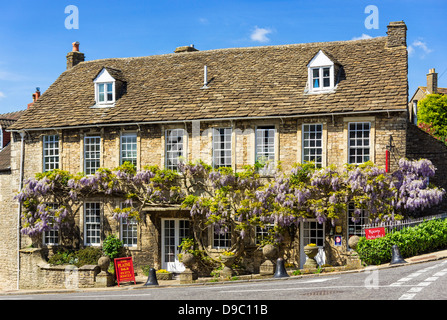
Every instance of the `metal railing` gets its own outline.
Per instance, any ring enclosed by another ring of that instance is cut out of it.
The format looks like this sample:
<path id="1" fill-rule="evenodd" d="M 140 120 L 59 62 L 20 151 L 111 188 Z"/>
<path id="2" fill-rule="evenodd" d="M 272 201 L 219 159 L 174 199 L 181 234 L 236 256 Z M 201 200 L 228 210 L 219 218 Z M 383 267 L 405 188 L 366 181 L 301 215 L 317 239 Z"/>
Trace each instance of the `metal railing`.
<path id="1" fill-rule="evenodd" d="M 403 229 L 409 227 L 413 227 L 425 221 L 440 219 L 444 219 L 447 218 L 447 213 L 442 213 L 442 214 L 420 217 L 421 218 L 411 219 L 399 220 L 387 222 L 382 222 L 366 224 L 362 226 L 362 234 L 365 235 L 365 229 L 383 227 L 385 228 L 386 233 L 392 233 Z"/>

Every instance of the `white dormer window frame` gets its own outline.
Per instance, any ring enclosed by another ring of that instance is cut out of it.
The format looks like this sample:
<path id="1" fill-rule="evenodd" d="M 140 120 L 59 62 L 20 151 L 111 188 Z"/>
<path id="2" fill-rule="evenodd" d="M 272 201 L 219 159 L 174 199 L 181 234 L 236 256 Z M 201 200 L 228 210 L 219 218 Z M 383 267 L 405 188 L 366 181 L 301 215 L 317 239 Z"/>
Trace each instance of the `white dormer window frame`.
<path id="1" fill-rule="evenodd" d="M 334 62 L 330 59 L 320 50 L 308 64 L 308 85 L 309 93 L 319 93 L 330 92 L 335 89 Z"/>
<path id="2" fill-rule="evenodd" d="M 95 96 L 96 106 L 113 106 L 116 100 L 116 80 L 110 75 L 108 71 L 104 68 L 98 75 L 94 80 L 95 90 Z"/>

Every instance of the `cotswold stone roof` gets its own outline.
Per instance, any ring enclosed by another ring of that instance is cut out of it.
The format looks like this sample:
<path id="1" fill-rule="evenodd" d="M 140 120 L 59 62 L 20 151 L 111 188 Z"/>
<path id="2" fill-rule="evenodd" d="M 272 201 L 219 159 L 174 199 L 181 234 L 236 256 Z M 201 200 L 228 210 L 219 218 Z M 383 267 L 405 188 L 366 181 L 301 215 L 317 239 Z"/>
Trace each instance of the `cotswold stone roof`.
<path id="1" fill-rule="evenodd" d="M 17 121 L 24 112 L 24 110 L 20 110 L 22 111 L 18 111 L 2 114 L 0 114 L 0 127 L 1 125 L 3 129 L 7 128 L 12 124 Z"/>
<path id="2" fill-rule="evenodd" d="M 407 105 L 407 51 L 405 46 L 387 48 L 387 37 L 362 40 L 226 49 L 178 53 L 144 57 L 106 59 L 82 62 L 61 75 L 20 119 L 10 129 L 25 129 L 136 122 L 155 122 L 233 118 L 288 116 L 330 113 L 390 110 L 405 110 Z M 309 94 L 306 88 L 308 77 L 307 64 L 320 50 L 335 60 L 341 67 L 336 89 L 333 93 Z M 92 108 L 95 104 L 94 78 L 104 68 L 109 68 L 124 81 L 123 93 L 119 95 L 114 107 L 104 108 Z M 202 89 L 205 64 L 208 68 L 208 89 Z"/>

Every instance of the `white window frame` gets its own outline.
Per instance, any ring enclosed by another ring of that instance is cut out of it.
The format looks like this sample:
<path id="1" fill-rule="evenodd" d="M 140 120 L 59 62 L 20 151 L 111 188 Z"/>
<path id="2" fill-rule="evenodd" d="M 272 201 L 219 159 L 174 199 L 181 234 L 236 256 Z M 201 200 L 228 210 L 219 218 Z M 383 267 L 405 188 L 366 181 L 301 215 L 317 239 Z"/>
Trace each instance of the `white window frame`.
<path id="1" fill-rule="evenodd" d="M 185 157 L 186 153 L 187 144 L 186 143 L 186 130 L 182 128 L 176 128 L 172 129 L 165 129 L 165 168 L 177 171 L 177 165 L 180 161 L 180 158 Z M 177 138 L 177 142 L 173 141 Z"/>
<path id="2" fill-rule="evenodd" d="M 100 202 L 84 202 L 84 246 L 101 246 L 102 234 L 102 207 Z M 95 221 L 91 221 L 92 218 L 95 218 Z M 94 231 L 94 234 L 89 234 Z"/>
<path id="3" fill-rule="evenodd" d="M 4 140 L 3 130 L 2 126 L 0 124 L 0 151 L 2 150 L 4 146 L 4 143 L 3 138 Z"/>
<path id="4" fill-rule="evenodd" d="M 257 126 L 255 132 L 255 162 L 266 159 L 265 160 L 266 162 L 275 164 L 276 160 L 276 151 L 277 153 L 276 146 L 276 126 L 272 125 L 265 125 L 261 126 Z M 264 134 L 268 131 L 268 137 Z M 261 159 L 262 156 L 264 159 Z"/>
<path id="5" fill-rule="evenodd" d="M 317 93 L 332 92 L 335 88 L 335 79 L 334 72 L 335 74 L 334 62 L 330 59 L 320 50 L 309 63 L 307 67 L 308 67 L 308 85 L 307 85 L 309 93 Z M 319 86 L 318 88 L 314 87 L 314 70 L 318 70 Z M 329 86 L 324 86 L 323 78 L 329 78 Z M 324 76 L 324 71 L 325 67 L 329 69 L 329 76 Z"/>
<path id="6" fill-rule="evenodd" d="M 324 155 L 323 142 L 324 128 L 323 124 L 319 123 L 303 123 L 302 126 L 302 163 L 312 161 L 315 163 L 315 167 L 320 168 L 323 166 L 323 159 Z M 320 161 L 315 160 L 320 156 Z M 316 128 L 312 131 L 311 129 L 312 127 Z M 320 138 L 318 140 L 318 134 L 320 134 Z M 320 130 L 317 129 L 319 126 Z M 318 155 L 318 150 L 320 152 Z"/>
<path id="7" fill-rule="evenodd" d="M 333 70 L 331 73 L 332 66 L 325 66 L 321 67 L 311 68 L 311 84 L 311 90 L 312 92 L 321 91 L 325 91 L 329 90 L 333 88 L 333 79 L 331 78 L 331 74 L 333 74 Z M 325 76 L 324 69 L 329 70 L 329 75 Z M 325 86 L 325 79 L 329 79 L 329 84 Z M 315 80 L 318 79 L 318 87 L 315 87 Z M 315 72 L 313 71 L 318 71 L 318 75 L 319 76 L 315 77 Z"/>
<path id="8" fill-rule="evenodd" d="M 120 223 L 120 237 L 124 247 L 134 248 L 138 246 L 138 221 L 133 217 L 131 218 L 121 218 Z"/>
<path id="9" fill-rule="evenodd" d="M 264 228 L 257 226 L 255 228 L 255 244 L 258 245 L 259 245 L 264 238 L 269 235 L 270 229 L 271 231 L 274 227 L 274 224 L 266 224 Z"/>
<path id="10" fill-rule="evenodd" d="M 59 147 L 60 140 L 58 135 L 44 135 L 42 141 L 43 147 L 42 145 L 43 161 L 43 172 L 49 171 L 55 169 L 59 169 L 60 156 Z"/>
<path id="11" fill-rule="evenodd" d="M 216 232 L 216 228 L 214 225 L 212 228 L 212 248 L 215 249 L 227 249 L 231 247 L 232 239 L 232 228 L 228 226 L 228 230 L 225 232 Z"/>
<path id="12" fill-rule="evenodd" d="M 94 81 L 95 89 L 95 100 L 97 106 L 110 106 L 115 104 L 116 98 L 116 81 L 108 72 L 105 67 L 98 75 Z M 100 101 L 100 85 L 104 85 L 104 101 Z M 108 95 L 109 91 L 112 95 L 110 100 L 108 99 Z M 108 85 L 111 85 L 111 91 L 107 90 Z"/>
<path id="13" fill-rule="evenodd" d="M 43 244 L 43 245 L 48 246 L 58 246 L 60 238 L 59 237 L 59 229 L 53 228 L 48 231 L 44 231 L 42 238 Z M 54 210 L 57 209 L 57 204 L 53 203 L 47 203 L 46 206 L 49 207 Z"/>
<path id="14" fill-rule="evenodd" d="M 138 153 L 137 142 L 137 133 L 121 133 L 120 140 L 120 164 L 121 166 L 124 162 L 128 161 L 132 163 L 136 166 L 137 166 Z"/>
<path id="15" fill-rule="evenodd" d="M 95 173 L 101 166 L 102 143 L 102 141 L 101 136 L 98 136 L 94 135 L 96 136 L 85 136 L 84 139 L 84 172 L 88 175 L 95 174 Z M 86 149 L 93 146 L 97 147 L 100 149 L 98 151 L 94 151 L 88 150 Z M 99 162 L 98 163 L 98 166 L 92 166 L 91 163 L 95 161 Z M 96 155 L 94 157 L 90 154 L 93 153 Z M 98 140 L 93 143 L 91 142 L 94 140 Z"/>
<path id="16" fill-rule="evenodd" d="M 214 168 L 225 167 L 232 167 L 232 127 L 223 127 L 221 128 L 213 128 L 212 133 L 213 131 L 213 135 L 212 162 Z"/>
<path id="17" fill-rule="evenodd" d="M 136 218 L 132 217 L 133 218 L 121 218 L 120 221 L 120 239 L 123 243 L 123 246 L 126 247 L 130 248 L 134 248 L 138 246 L 138 222 Z M 125 203 L 126 202 L 121 202 L 120 205 L 121 209 L 122 209 L 126 208 L 131 206 L 130 205 Z M 128 240 L 130 239 L 131 241 Z"/>
<path id="18" fill-rule="evenodd" d="M 357 121 L 353 122 L 348 122 L 348 138 L 347 136 L 348 144 L 348 160 L 347 158 L 349 164 L 360 164 L 370 160 L 372 160 L 372 151 L 371 153 L 372 145 L 371 136 L 372 130 L 372 123 L 369 121 Z M 358 161 L 358 157 L 363 157 L 361 162 Z M 365 130 L 365 125 L 368 124 L 368 130 Z M 368 132 L 368 137 L 365 137 L 365 132 Z M 354 161 L 352 161 L 352 157 L 355 157 Z M 365 154 L 366 149 L 369 153 Z M 354 129 L 350 128 L 355 125 Z M 361 124 L 361 128 L 357 127 Z M 367 155 L 368 159 L 364 159 Z M 353 155 L 350 154 L 354 151 Z M 352 138 L 352 134 L 354 135 Z"/>

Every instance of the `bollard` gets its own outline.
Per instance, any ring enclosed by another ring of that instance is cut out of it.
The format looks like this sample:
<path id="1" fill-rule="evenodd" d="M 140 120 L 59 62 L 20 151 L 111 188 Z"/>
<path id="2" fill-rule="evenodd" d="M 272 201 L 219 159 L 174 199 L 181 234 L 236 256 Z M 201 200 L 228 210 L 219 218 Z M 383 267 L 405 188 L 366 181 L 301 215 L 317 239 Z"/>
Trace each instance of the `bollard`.
<path id="1" fill-rule="evenodd" d="M 156 274 L 156 270 L 154 268 L 150 268 L 149 273 L 148 279 L 145 285 L 144 286 L 154 285 L 158 286 L 159 285 L 157 279 Z"/>
<path id="2" fill-rule="evenodd" d="M 276 270 L 274 276 L 274 278 L 278 278 L 289 277 L 289 276 L 286 271 L 284 263 L 284 261 L 282 258 L 278 258 L 277 261 L 276 266 Z"/>
<path id="3" fill-rule="evenodd" d="M 397 245 L 393 245 L 392 248 L 392 258 L 390 264 L 390 265 L 394 264 L 407 263 L 402 257 L 400 253 L 399 249 Z"/>

